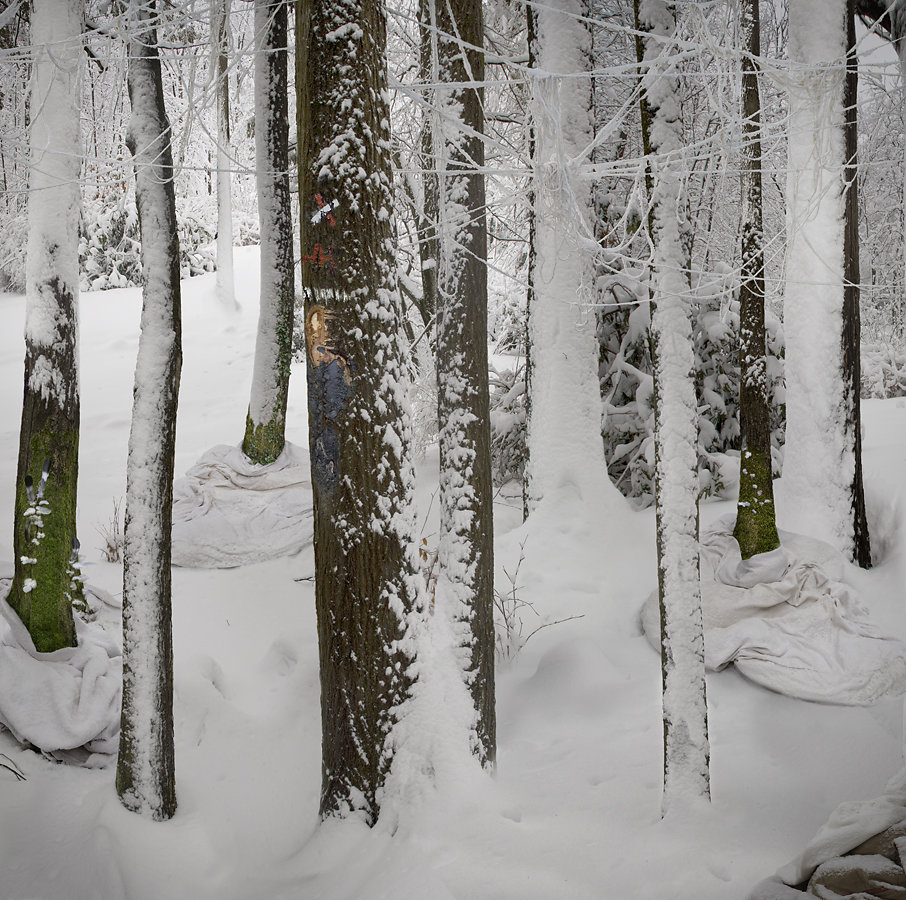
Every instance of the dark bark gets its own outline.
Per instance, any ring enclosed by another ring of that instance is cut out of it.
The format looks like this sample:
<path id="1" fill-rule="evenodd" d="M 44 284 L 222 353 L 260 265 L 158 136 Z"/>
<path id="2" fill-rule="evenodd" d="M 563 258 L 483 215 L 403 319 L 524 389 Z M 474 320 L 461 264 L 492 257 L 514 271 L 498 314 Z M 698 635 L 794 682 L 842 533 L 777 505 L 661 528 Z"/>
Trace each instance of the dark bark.
<path id="1" fill-rule="evenodd" d="M 739 409 L 741 440 L 739 495 L 734 535 L 740 546 L 742 559 L 777 548 L 780 544 L 776 528 L 771 457 L 770 417 L 766 360 L 764 269 L 764 243 L 762 219 L 762 190 L 761 109 L 756 64 L 750 56 L 742 56 L 742 95 L 743 129 L 740 316 L 740 392 Z M 745 50 L 754 57 L 760 56 L 760 24 L 758 0 L 742 0 L 740 17 Z"/>
<path id="2" fill-rule="evenodd" d="M 536 301 L 534 279 L 536 256 L 535 192 L 532 178 L 527 195 L 527 205 L 529 212 L 525 349 L 525 414 L 527 422 L 531 421 L 532 413 L 533 379 L 534 372 L 530 323 Z M 526 18 L 528 65 L 533 71 L 537 66 L 537 10 L 530 4 L 526 4 Z M 536 153 L 535 125 L 529 114 L 528 127 L 528 145 L 530 164 L 534 172 Z M 523 520 L 527 519 L 530 511 L 529 490 L 529 482 L 527 476 L 523 481 Z M 525 470 L 529 469 L 530 445 L 526 440 L 525 451 Z"/>
<path id="3" fill-rule="evenodd" d="M 314 541 L 321 684 L 322 734 L 321 816 L 357 811 L 372 825 L 379 815 L 379 792 L 392 763 L 387 737 L 414 682 L 404 641 L 407 620 L 419 601 L 410 508 L 413 481 L 400 336 L 401 311 L 395 289 L 395 261 L 390 226 L 391 195 L 389 113 L 387 105 L 386 30 L 383 8 L 377 0 L 305 0 L 299 5 L 296 26 L 300 209 L 307 359 L 309 430 L 314 506 Z"/>
<path id="4" fill-rule="evenodd" d="M 294 316 L 294 275 L 293 236 L 289 179 L 288 128 L 288 59 L 287 40 L 288 6 L 285 0 L 256 0 L 255 13 L 256 42 L 255 93 L 266 101 L 256 104 L 257 113 L 255 118 L 258 201 L 261 242 L 260 309 L 252 399 L 249 409 L 242 449 L 251 460 L 260 464 L 272 463 L 283 451 L 291 365 Z"/>
<path id="5" fill-rule="evenodd" d="M 442 236 L 437 334 L 437 356 L 441 522 L 439 558 L 441 573 L 449 582 L 469 659 L 467 678 L 477 715 L 477 753 L 484 764 L 493 764 L 496 754 L 496 724 L 494 696 L 493 532 L 487 337 L 487 235 L 484 173 L 482 88 L 441 89 L 446 168 L 440 179 L 441 199 L 448 228 Z M 443 35 L 455 34 L 472 47 L 481 47 L 484 39 L 481 0 L 455 0 L 437 3 L 436 24 Z M 465 50 L 451 40 L 438 39 L 438 69 L 441 83 L 459 84 L 484 79 L 484 54 L 476 49 Z"/>
<path id="6" fill-rule="evenodd" d="M 176 811 L 173 724 L 173 667 L 171 605 L 171 530 L 176 416 L 181 365 L 181 308 L 179 255 L 169 122 L 165 110 L 155 22 L 155 3 L 136 3 L 132 7 L 136 22 L 129 48 L 128 90 L 133 114 L 126 142 L 135 161 L 137 206 L 142 242 L 143 304 L 129 448 L 125 523 L 123 611 L 123 692 L 120 746 L 116 777 L 117 791 L 125 807 L 158 820 L 171 818 Z"/>
<path id="7" fill-rule="evenodd" d="M 860 388 L 860 287 L 858 212 L 858 162 L 857 158 L 858 128 L 857 114 L 858 66 L 855 29 L 854 0 L 847 0 L 847 66 L 843 100 L 845 113 L 844 137 L 846 162 L 844 172 L 845 188 L 843 345 L 844 384 L 846 416 L 846 430 L 853 445 L 855 465 L 852 487 L 853 543 L 853 562 L 864 568 L 871 567 L 871 550 L 864 495 L 862 465 Z"/>
<path id="8" fill-rule="evenodd" d="M 78 187 L 80 149 L 78 145 L 79 57 L 67 51 L 40 47 L 36 49 L 33 113 L 30 135 L 35 148 L 48 148 L 45 154 L 36 149 L 29 178 L 33 192 L 27 252 L 31 271 L 42 273 L 26 285 L 28 318 L 54 319 L 53 335 L 47 335 L 27 324 L 23 408 L 20 433 L 14 518 L 14 579 L 7 599 L 28 630 L 38 651 L 47 652 L 76 644 L 72 605 L 84 602 L 81 579 L 73 565 L 76 555 L 76 514 L 80 409 L 77 366 Z M 75 42 L 81 32 L 83 13 L 78 5 L 38 3 L 33 12 L 34 38 L 41 41 L 50 16 L 65 15 Z M 42 225 L 49 204 L 55 204 L 66 221 L 67 241 L 59 242 L 55 231 L 48 235 Z M 47 99 L 53 104 L 71 103 L 73 114 L 68 122 L 47 122 L 43 108 Z"/>

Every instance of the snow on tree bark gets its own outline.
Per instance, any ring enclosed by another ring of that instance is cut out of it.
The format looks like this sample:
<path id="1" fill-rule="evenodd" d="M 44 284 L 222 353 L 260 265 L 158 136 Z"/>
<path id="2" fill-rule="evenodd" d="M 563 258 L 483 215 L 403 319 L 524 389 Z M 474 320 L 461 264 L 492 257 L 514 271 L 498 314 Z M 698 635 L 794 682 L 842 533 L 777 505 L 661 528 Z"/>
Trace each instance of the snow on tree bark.
<path id="1" fill-rule="evenodd" d="M 527 460 L 525 480 L 525 507 L 530 513 L 544 497 L 569 485 L 587 502 L 594 496 L 618 496 L 606 475 L 601 428 L 602 405 L 598 378 L 594 315 L 591 310 L 596 244 L 590 224 L 591 181 L 580 171 L 591 141 L 591 38 L 584 20 L 589 11 L 584 0 L 557 0 L 530 12 L 533 58 L 534 215 L 531 237 L 527 350 Z"/>
<path id="2" fill-rule="evenodd" d="M 824 539 L 853 559 L 855 549 L 854 506 L 858 448 L 854 431 L 856 408 L 847 382 L 847 369 L 845 325 L 846 311 L 844 253 L 846 158 L 844 123 L 848 0 L 828 0 L 819 6 L 810 0 L 791 0 L 789 7 L 788 50 L 790 60 L 786 276 L 784 311 L 787 424 L 783 481 L 788 499 L 786 528 Z"/>
<path id="3" fill-rule="evenodd" d="M 235 295 L 232 230 L 233 226 L 232 205 L 232 156 L 230 146 L 229 60 L 231 46 L 230 0 L 212 0 L 211 19 L 211 44 L 212 66 L 215 79 L 215 101 L 217 125 L 217 150 L 216 154 L 217 170 L 216 187 L 218 220 L 216 246 L 216 285 L 218 297 L 227 309 L 234 310 L 238 305 Z"/>
<path id="4" fill-rule="evenodd" d="M 639 24 L 647 32 L 643 84 L 650 124 L 654 258 L 654 285 L 652 330 L 655 353 L 655 396 L 656 514 L 663 687 L 664 761 L 663 810 L 665 814 L 677 803 L 710 795 L 709 749 L 697 529 L 697 462 L 698 416 L 692 373 L 694 364 L 691 321 L 687 307 L 691 293 L 688 272 L 689 228 L 684 191 L 684 141 L 675 62 L 671 60 L 671 39 L 676 29 L 674 5 L 663 0 L 640 0 Z"/>
<path id="5" fill-rule="evenodd" d="M 322 705 L 322 817 L 357 812 L 371 825 L 377 818 L 383 785 L 393 757 L 393 727 L 413 686 L 413 646 L 406 629 L 410 616 L 420 615 L 421 594 L 412 502 L 414 472 L 410 452 L 410 422 L 400 339 L 402 314 L 395 284 L 386 57 L 386 22 L 378 0 L 311 0 L 300 5 L 296 26 L 300 202 L 311 465 L 314 500 L 314 540 Z"/>
<path id="6" fill-rule="evenodd" d="M 439 214 L 440 254 L 437 321 L 437 365 L 440 471 L 439 600 L 451 602 L 465 681 L 469 686 L 476 714 L 473 748 L 484 764 L 493 764 L 497 752 L 494 679 L 493 528 L 487 340 L 487 235 L 485 203 L 482 88 L 457 86 L 484 81 L 483 24 L 481 0 L 451 0 L 436 5 L 429 1 L 432 33 L 438 33 L 436 75 L 439 115 L 433 144 L 439 153 Z M 455 35 L 467 48 L 445 36 Z"/>
<path id="7" fill-rule="evenodd" d="M 123 697 L 120 746 L 116 778 L 117 791 L 124 807 L 157 820 L 171 818 L 176 808 L 173 731 L 173 676 L 171 606 L 171 519 L 176 417 L 181 361 L 180 274 L 170 129 L 164 106 L 160 63 L 156 41 L 154 5 L 133 1 L 134 30 L 129 46 L 128 90 L 133 113 L 126 141 L 134 159 L 144 281 L 142 314 L 127 468 L 123 605 Z"/>
<path id="8" fill-rule="evenodd" d="M 743 48 L 749 55 L 742 56 L 742 111 L 743 115 L 740 318 L 740 394 L 739 405 L 741 453 L 739 494 L 734 535 L 740 546 L 742 559 L 779 547 L 774 503 L 771 455 L 771 438 L 765 332 L 764 241 L 762 214 L 761 108 L 755 59 L 760 56 L 760 20 L 758 0 L 742 0 L 740 7 L 740 31 Z"/>
<path id="9" fill-rule="evenodd" d="M 31 95 L 29 223 L 27 251 L 24 397 L 18 461 L 14 524 L 15 574 L 8 601 L 28 629 L 38 651 L 51 651 L 76 644 L 72 604 L 82 599 L 82 585 L 77 566 L 76 515 L 80 410 L 77 343 L 79 180 L 82 156 L 80 130 L 83 4 L 74 0 L 36 0 L 31 11 L 31 37 L 35 54 Z"/>
<path id="10" fill-rule="evenodd" d="M 262 464 L 273 462 L 283 450 L 291 363 L 294 308 L 294 271 L 292 222 L 289 181 L 288 130 L 287 3 L 270 0 L 255 0 L 256 55 L 255 60 L 255 126 L 260 244 L 260 308 L 250 402 L 242 451 L 255 462 Z"/>

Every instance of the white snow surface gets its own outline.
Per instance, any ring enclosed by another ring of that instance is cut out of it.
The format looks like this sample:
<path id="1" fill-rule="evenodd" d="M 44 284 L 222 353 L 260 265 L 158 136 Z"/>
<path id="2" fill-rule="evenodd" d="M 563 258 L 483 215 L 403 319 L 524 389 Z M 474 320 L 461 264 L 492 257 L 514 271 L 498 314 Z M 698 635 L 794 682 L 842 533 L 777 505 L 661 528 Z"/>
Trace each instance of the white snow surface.
<path id="1" fill-rule="evenodd" d="M 307 450 L 287 442 L 281 454 L 272 464 L 260 465 L 252 463 L 239 447 L 220 444 L 206 451 L 192 468 L 174 483 L 172 559 L 174 565 L 213 568 L 231 567 L 294 554 L 311 543 L 313 534 L 312 497 Z"/>
<path id="2" fill-rule="evenodd" d="M 94 898 L 225 900 L 426 900 L 549 900 L 553 898 L 651 900 L 727 900 L 739 898 L 802 850 L 841 802 L 877 799 L 902 765 L 902 701 L 887 698 L 872 707 L 833 706 L 791 699 L 754 685 L 731 668 L 708 676 L 713 802 L 662 822 L 660 665 L 638 626 L 638 607 L 656 585 L 653 512 L 583 504 L 568 496 L 549 499 L 548 514 L 521 524 L 521 511 L 501 496 L 495 505 L 497 588 L 506 591 L 524 542 L 517 594 L 539 612 L 523 611 L 526 631 L 567 614 L 585 617 L 537 631 L 513 662 L 498 671 L 498 770 L 493 778 L 463 764 L 459 745 L 438 761 L 436 789 L 392 779 L 385 807 L 391 814 L 371 831 L 356 821 L 317 822 L 320 769 L 319 694 L 312 551 L 229 570 L 173 569 L 176 773 L 179 807 L 173 820 L 158 824 L 121 808 L 111 771 L 57 765 L 21 748 L 9 733 L 0 733 L 0 751 L 24 771 L 23 783 L 0 765 L 0 900 L 88 900 Z M 141 293 L 132 289 L 83 294 L 83 363 L 79 527 L 88 581 L 117 595 L 122 585 L 122 566 L 103 561 L 94 529 L 110 518 L 112 498 L 122 496 Z M 237 289 L 248 301 L 235 319 L 219 311 L 210 274 L 184 283 L 184 365 L 175 468 L 182 473 L 213 443 L 243 434 L 253 364 L 258 276 L 256 248 L 237 248 Z M 906 400 L 865 402 L 865 478 L 876 565 L 866 573 L 844 564 L 842 574 L 885 633 L 906 638 L 906 513 L 902 500 L 906 483 Z M 0 399 L 0 548 L 10 546 L 21 393 L 9 389 Z M 21 384 L 23 297 L 0 294 L 0 376 L 7 385 Z M 419 528 L 431 542 L 437 527 L 435 449 L 418 467 Z M 287 437 L 297 446 L 307 446 L 304 367 L 294 364 Z M 441 709 L 448 695 L 438 677 L 430 688 L 441 723 L 421 704 L 421 723 L 443 737 L 450 713 Z M 703 529 L 733 508 L 723 501 L 701 505 Z M 789 509 L 782 479 L 776 486 L 781 527 Z"/>

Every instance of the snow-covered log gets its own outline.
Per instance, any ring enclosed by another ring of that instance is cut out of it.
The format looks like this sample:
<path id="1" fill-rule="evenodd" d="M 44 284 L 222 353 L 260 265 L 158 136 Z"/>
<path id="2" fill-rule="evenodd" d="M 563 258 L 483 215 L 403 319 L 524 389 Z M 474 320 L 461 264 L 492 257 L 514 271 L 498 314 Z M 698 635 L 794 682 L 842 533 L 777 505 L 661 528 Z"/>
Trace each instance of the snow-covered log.
<path id="1" fill-rule="evenodd" d="M 155 23 L 155 4 L 134 0 L 130 7 L 134 29 L 129 45 L 128 91 L 133 112 L 126 141 L 134 160 L 144 279 L 141 330 L 135 376 L 132 423 L 129 442 L 124 547 L 123 628 L 123 695 L 120 746 L 116 780 L 117 790 L 125 807 L 158 820 L 171 818 L 176 808 L 173 731 L 173 675 L 171 605 L 171 520 L 176 416 L 181 363 L 180 274 L 170 129 L 164 105 Z"/>

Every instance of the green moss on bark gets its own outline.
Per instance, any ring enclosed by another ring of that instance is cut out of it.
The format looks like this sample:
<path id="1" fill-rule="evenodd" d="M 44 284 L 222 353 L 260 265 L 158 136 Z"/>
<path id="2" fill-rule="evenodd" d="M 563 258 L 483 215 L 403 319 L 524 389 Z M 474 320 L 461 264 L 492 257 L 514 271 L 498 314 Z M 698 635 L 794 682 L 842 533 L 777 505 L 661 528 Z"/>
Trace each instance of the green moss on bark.
<path id="1" fill-rule="evenodd" d="M 780 544 L 776 523 L 772 486 L 771 456 L 761 451 L 751 451 L 744 448 L 741 454 L 739 498 L 734 536 L 740 546 L 742 558 L 747 559 L 754 555 L 776 549 Z"/>
<path id="2" fill-rule="evenodd" d="M 78 430 L 58 431 L 45 427 L 31 432 L 20 452 L 19 476 L 16 493 L 14 531 L 15 575 L 8 601 L 28 630 L 38 651 L 46 652 L 77 645 L 72 608 L 74 603 L 85 603 L 81 579 L 72 565 L 76 526 Z M 25 478 L 30 477 L 34 493 L 39 490 L 43 467 L 48 459 L 50 467 L 42 498 L 33 503 L 29 499 Z M 40 403 L 40 398 L 30 398 L 33 403 Z"/>
<path id="3" fill-rule="evenodd" d="M 245 455 L 255 463 L 265 465 L 274 462 L 279 456 L 283 449 L 285 441 L 284 419 L 275 415 L 267 422 L 255 425 L 250 415 L 247 415 L 246 428 L 242 448 Z"/>

